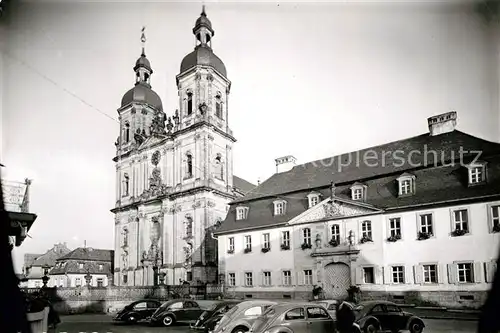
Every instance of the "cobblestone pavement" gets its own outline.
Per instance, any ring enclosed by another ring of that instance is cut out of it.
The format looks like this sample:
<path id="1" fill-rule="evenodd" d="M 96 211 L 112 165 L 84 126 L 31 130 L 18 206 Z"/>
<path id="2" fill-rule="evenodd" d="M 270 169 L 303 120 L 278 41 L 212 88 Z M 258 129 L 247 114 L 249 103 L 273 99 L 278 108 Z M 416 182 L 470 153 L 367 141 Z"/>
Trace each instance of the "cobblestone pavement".
<path id="1" fill-rule="evenodd" d="M 136 333 L 154 333 L 158 332 L 169 333 L 186 333 L 191 331 L 188 326 L 176 326 L 167 328 L 163 327 L 151 327 L 145 324 L 133 325 L 115 325 L 111 320 L 111 316 L 101 315 L 76 315 L 74 316 L 65 316 L 61 318 L 62 322 L 55 331 L 58 333 Z M 473 321 L 464 321 L 437 319 L 425 319 L 426 326 L 425 333 L 437 333 L 460 332 L 475 333 L 477 322 Z"/>

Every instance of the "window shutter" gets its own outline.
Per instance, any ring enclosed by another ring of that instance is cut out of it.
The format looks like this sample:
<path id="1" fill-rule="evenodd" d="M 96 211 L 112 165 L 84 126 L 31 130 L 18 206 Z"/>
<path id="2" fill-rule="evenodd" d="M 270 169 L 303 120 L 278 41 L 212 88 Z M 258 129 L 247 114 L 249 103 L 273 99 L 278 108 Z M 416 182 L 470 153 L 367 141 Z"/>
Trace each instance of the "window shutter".
<path id="1" fill-rule="evenodd" d="M 290 271 L 291 273 L 291 278 L 290 276 L 292 286 L 296 286 L 297 284 L 297 273 L 292 270 Z"/>
<path id="2" fill-rule="evenodd" d="M 244 272 L 239 274 L 242 276 L 240 277 L 241 283 L 242 286 L 246 286 L 245 279 L 245 274 Z"/>
<path id="3" fill-rule="evenodd" d="M 313 285 L 318 285 L 318 271 L 317 269 L 313 269 L 312 272 L 312 279 Z"/>
<path id="4" fill-rule="evenodd" d="M 387 266 L 383 267 L 384 284 L 390 284 L 392 283 L 391 274 L 391 267 Z"/>
<path id="5" fill-rule="evenodd" d="M 484 278 L 484 264 L 481 262 L 476 262 L 473 264 L 474 270 L 473 276 L 475 284 L 476 283 L 480 283 L 483 282 Z"/>
<path id="6" fill-rule="evenodd" d="M 411 265 L 405 265 L 404 268 L 404 283 L 406 284 L 410 284 L 414 281 L 412 272 L 413 270 Z"/>
<path id="7" fill-rule="evenodd" d="M 364 281 L 363 276 L 363 267 L 357 267 L 355 273 L 356 284 L 359 285 L 363 284 Z"/>
<path id="8" fill-rule="evenodd" d="M 437 266 L 438 270 L 438 282 L 439 284 L 443 284 L 446 283 L 447 271 L 446 265 L 441 264 Z"/>
<path id="9" fill-rule="evenodd" d="M 449 284 L 456 284 L 458 280 L 457 273 L 457 265 L 455 264 L 448 264 L 448 278 Z"/>
<path id="10" fill-rule="evenodd" d="M 496 272 L 496 267 L 497 265 L 495 261 L 491 261 L 486 263 L 486 281 L 484 282 L 491 283 L 494 281 L 494 277 Z"/>
<path id="11" fill-rule="evenodd" d="M 415 284 L 422 284 L 423 282 L 423 273 L 422 266 L 420 265 L 415 265 L 413 266 L 414 274 L 414 278 Z"/>
<path id="12" fill-rule="evenodd" d="M 263 285 L 264 287 L 264 271 L 261 271 L 260 270 L 258 278 L 260 280 L 255 282 L 257 282 L 256 284 L 262 287 Z"/>
<path id="13" fill-rule="evenodd" d="M 377 266 L 374 268 L 375 282 L 377 284 L 384 284 L 383 273 L 383 268 L 379 266 Z"/>

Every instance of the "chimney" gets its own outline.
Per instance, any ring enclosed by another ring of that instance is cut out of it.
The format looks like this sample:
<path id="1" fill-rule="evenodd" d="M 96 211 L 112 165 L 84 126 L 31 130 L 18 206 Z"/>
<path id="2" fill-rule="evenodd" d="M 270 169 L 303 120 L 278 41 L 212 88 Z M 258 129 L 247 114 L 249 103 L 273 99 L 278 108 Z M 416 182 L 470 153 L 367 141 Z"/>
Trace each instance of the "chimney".
<path id="1" fill-rule="evenodd" d="M 452 111 L 446 113 L 435 116 L 428 118 L 428 124 L 430 135 L 433 136 L 442 134 L 454 131 L 456 126 L 457 120 L 457 111 Z"/>
<path id="2" fill-rule="evenodd" d="M 276 173 L 280 173 L 288 171 L 292 169 L 296 164 L 296 158 L 291 155 L 286 156 L 275 159 L 276 165 Z"/>
<path id="3" fill-rule="evenodd" d="M 257 182 L 257 186 L 259 186 L 261 182 L 260 183 L 260 179 L 258 179 Z"/>

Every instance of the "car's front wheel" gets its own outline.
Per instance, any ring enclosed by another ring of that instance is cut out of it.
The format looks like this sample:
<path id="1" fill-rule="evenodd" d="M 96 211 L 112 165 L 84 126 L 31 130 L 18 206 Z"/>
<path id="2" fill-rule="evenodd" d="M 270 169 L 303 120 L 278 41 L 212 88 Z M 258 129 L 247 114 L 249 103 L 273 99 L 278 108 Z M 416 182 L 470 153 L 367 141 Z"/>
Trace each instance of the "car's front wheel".
<path id="1" fill-rule="evenodd" d="M 409 326 L 409 329 L 411 333 L 422 333 L 424 328 L 424 327 L 423 323 L 418 320 L 414 320 L 416 321 L 412 321 Z"/>
<path id="2" fill-rule="evenodd" d="M 235 329 L 231 332 L 234 333 L 245 333 L 249 330 L 248 329 L 241 327 L 239 327 Z"/>
<path id="3" fill-rule="evenodd" d="M 378 325 L 374 322 L 368 322 L 364 328 L 364 332 L 367 333 L 377 333 L 378 331 Z"/>
<path id="4" fill-rule="evenodd" d="M 173 325 L 175 321 L 173 317 L 171 315 L 167 315 L 163 318 L 162 323 L 163 325 L 169 327 L 167 326 L 171 326 Z"/>

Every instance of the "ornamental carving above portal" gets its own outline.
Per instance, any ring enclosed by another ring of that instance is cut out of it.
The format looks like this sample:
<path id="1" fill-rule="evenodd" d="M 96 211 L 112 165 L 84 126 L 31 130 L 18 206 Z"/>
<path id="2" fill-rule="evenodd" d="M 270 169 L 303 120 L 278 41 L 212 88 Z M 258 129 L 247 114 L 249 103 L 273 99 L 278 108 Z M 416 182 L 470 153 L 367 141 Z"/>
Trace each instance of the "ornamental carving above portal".
<path id="1" fill-rule="evenodd" d="M 160 151 L 157 150 L 152 154 L 151 161 L 154 166 L 157 166 L 159 163 L 161 155 L 160 156 Z"/>

